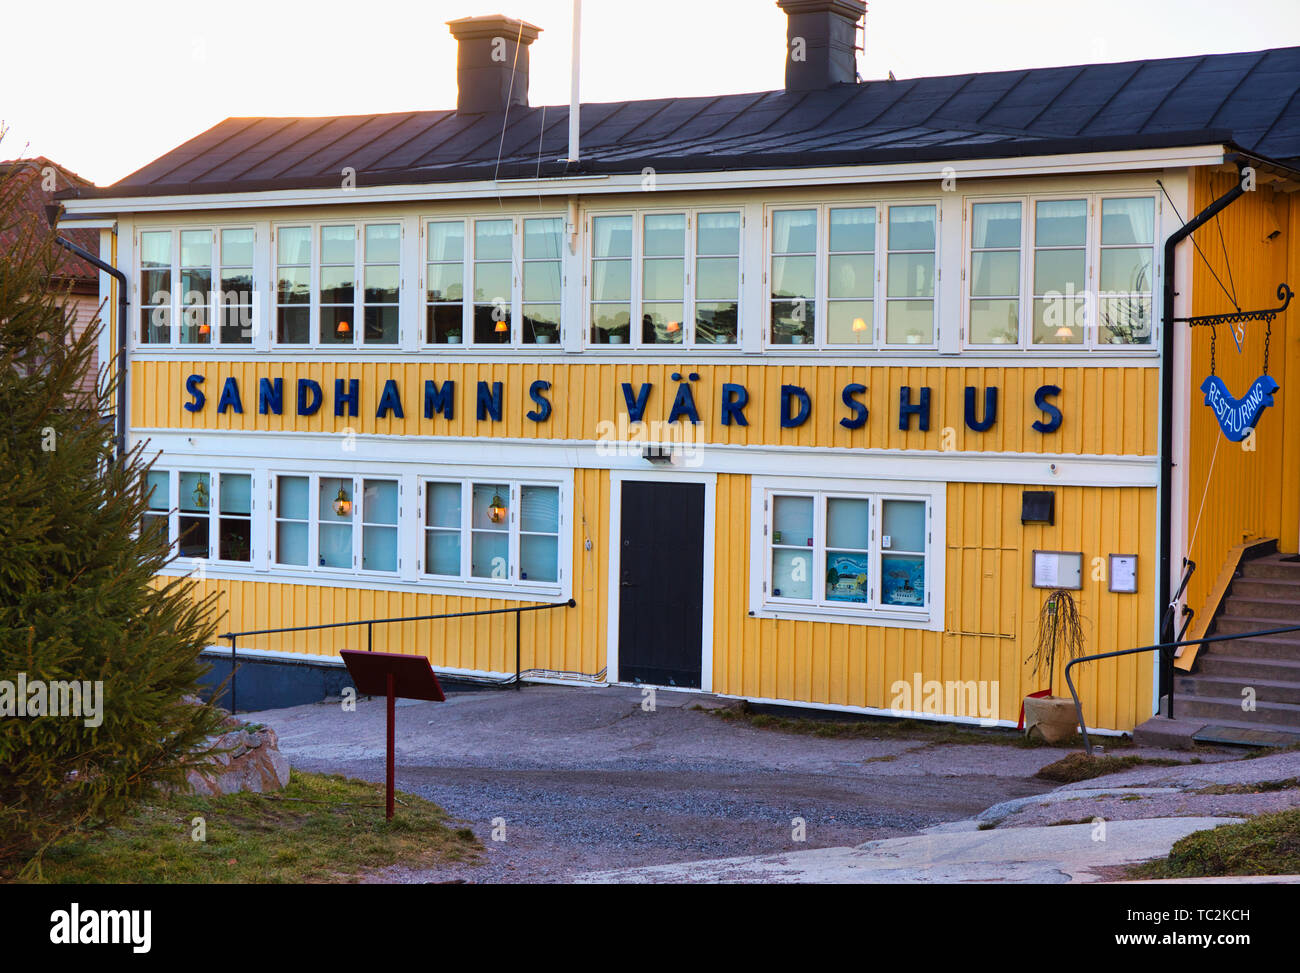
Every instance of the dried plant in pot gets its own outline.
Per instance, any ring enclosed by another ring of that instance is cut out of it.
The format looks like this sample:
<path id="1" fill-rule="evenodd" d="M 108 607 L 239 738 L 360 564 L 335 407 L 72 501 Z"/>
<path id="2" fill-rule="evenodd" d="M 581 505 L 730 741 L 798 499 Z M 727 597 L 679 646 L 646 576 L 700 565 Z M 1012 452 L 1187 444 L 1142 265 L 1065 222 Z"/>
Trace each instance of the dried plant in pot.
<path id="1" fill-rule="evenodd" d="M 1047 693 L 1052 691 L 1058 666 L 1063 670 L 1069 661 L 1085 654 L 1085 639 L 1081 616 L 1074 598 L 1068 590 L 1054 588 L 1045 600 L 1038 617 L 1038 630 L 1033 652 L 1027 662 L 1034 663 L 1030 678 L 1037 677 L 1046 683 Z M 1077 713 L 1072 698 L 1035 694 L 1024 699 L 1025 735 L 1039 737 L 1049 743 L 1071 738 L 1078 729 Z"/>

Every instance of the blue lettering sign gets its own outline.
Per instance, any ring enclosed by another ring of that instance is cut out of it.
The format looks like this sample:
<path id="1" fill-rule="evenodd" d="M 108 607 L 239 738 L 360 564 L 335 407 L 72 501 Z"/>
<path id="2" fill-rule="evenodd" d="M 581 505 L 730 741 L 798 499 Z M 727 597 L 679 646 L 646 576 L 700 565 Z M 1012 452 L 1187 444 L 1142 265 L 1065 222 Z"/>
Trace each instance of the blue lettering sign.
<path id="1" fill-rule="evenodd" d="M 1235 443 L 1245 439 L 1255 427 L 1263 410 L 1274 404 L 1273 395 L 1281 388 L 1271 376 L 1263 375 L 1255 380 L 1242 398 L 1238 399 L 1231 395 L 1222 379 L 1215 374 L 1205 379 L 1200 388 L 1205 393 L 1204 404 L 1210 407 L 1214 413 L 1225 437 Z"/>
<path id="2" fill-rule="evenodd" d="M 191 374 L 186 381 L 186 388 L 193 400 L 184 404 L 184 408 L 191 413 L 200 411 L 204 406 L 206 399 L 205 395 L 199 387 L 205 380 L 204 376 L 197 374 Z"/>
<path id="3" fill-rule="evenodd" d="M 538 408 L 527 412 L 525 417 L 537 423 L 545 422 L 550 416 L 552 409 L 552 405 L 542 393 L 550 389 L 550 381 L 538 380 L 532 383 L 529 390 L 529 395 Z"/>

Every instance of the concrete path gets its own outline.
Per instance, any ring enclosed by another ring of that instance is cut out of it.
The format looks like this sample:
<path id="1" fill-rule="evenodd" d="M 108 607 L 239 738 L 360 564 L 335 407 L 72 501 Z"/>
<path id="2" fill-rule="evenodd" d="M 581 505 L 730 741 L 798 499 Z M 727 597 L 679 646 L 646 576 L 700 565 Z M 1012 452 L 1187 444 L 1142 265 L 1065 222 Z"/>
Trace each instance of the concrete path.
<path id="1" fill-rule="evenodd" d="M 831 848 L 776 855 L 748 857 L 589 873 L 574 879 L 586 883 L 831 883 L 1013 883 L 1052 884 L 1095 881 L 1097 868 L 1139 862 L 1167 854 L 1173 843 L 1190 833 L 1237 820 L 1230 818 L 1166 818 L 1135 821 L 931 834 L 870 842 L 854 848 Z"/>

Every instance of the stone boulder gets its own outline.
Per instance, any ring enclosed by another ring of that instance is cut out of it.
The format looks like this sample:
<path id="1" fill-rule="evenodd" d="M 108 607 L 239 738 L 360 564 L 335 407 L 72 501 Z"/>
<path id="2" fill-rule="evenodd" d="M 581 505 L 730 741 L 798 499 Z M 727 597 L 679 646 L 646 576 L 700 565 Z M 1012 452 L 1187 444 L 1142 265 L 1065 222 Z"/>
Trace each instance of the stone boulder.
<path id="1" fill-rule="evenodd" d="M 247 791 L 257 793 L 281 790 L 289 783 L 290 763 L 279 750 L 277 733 L 268 726 L 246 723 L 228 715 L 221 725 L 227 730 L 213 741 L 214 763 L 203 771 L 191 770 L 187 775 L 187 792 L 211 796 Z"/>

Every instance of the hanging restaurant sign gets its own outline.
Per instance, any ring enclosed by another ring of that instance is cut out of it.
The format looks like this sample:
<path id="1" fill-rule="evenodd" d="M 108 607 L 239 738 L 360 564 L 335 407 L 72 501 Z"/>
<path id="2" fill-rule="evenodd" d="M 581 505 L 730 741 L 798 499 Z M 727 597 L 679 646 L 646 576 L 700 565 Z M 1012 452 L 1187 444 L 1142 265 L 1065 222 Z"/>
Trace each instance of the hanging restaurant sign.
<path id="1" fill-rule="evenodd" d="M 1273 395 L 1281 388 L 1272 377 L 1266 374 L 1256 379 L 1242 398 L 1238 399 L 1231 395 L 1221 377 L 1211 374 L 1200 386 L 1205 395 L 1205 404 L 1213 410 L 1225 437 L 1233 442 L 1241 442 L 1251 433 L 1264 409 L 1274 404 Z"/>

